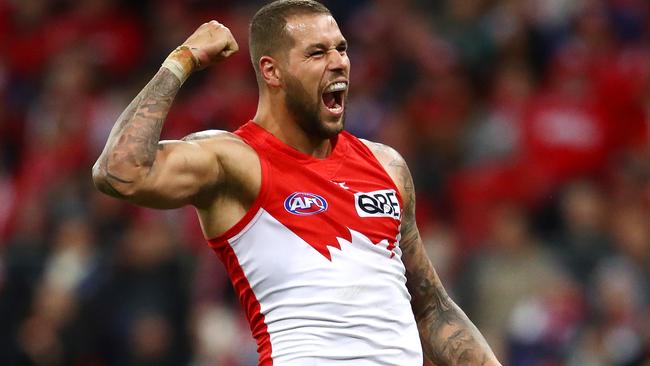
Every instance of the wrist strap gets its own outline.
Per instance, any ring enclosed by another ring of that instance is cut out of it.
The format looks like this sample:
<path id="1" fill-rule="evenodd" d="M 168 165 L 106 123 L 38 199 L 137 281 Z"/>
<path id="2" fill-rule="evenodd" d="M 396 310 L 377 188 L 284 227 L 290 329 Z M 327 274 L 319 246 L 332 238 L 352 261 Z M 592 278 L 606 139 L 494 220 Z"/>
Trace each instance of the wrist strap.
<path id="1" fill-rule="evenodd" d="M 171 52 L 162 64 L 162 66 L 170 70 L 180 81 L 182 85 L 192 72 L 200 67 L 200 63 L 194 56 L 189 47 L 185 45 L 181 45 Z"/>

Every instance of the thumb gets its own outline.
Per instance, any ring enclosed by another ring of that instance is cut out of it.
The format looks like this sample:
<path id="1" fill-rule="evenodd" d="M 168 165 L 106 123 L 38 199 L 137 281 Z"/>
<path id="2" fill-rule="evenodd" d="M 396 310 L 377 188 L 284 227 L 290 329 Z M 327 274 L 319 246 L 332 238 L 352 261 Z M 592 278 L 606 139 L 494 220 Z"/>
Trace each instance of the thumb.
<path id="1" fill-rule="evenodd" d="M 236 50 L 235 50 L 228 49 L 223 51 L 219 54 L 223 57 L 226 58 L 230 56 L 236 52 Z"/>

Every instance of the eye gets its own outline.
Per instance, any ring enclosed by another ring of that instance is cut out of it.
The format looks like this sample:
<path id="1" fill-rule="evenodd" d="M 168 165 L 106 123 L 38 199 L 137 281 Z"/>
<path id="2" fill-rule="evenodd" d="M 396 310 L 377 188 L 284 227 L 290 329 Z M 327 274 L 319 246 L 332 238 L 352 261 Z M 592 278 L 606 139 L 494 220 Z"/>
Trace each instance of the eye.
<path id="1" fill-rule="evenodd" d="M 347 45 L 343 44 L 337 47 L 337 50 L 341 53 L 345 53 L 347 50 Z"/>
<path id="2" fill-rule="evenodd" d="M 322 50 L 315 50 L 317 51 L 313 51 L 309 54 L 310 56 L 311 57 L 319 57 L 324 55 L 326 53 Z"/>

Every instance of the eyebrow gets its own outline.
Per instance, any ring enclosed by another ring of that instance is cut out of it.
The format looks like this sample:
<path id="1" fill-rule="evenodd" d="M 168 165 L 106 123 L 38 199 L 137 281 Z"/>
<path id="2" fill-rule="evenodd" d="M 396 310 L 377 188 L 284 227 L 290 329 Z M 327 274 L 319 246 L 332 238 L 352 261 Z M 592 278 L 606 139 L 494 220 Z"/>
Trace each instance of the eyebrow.
<path id="1" fill-rule="evenodd" d="M 312 44 L 308 45 L 306 49 L 315 49 L 313 48 L 320 49 L 326 49 L 328 48 L 325 44 L 321 43 L 314 43 L 316 44 Z M 346 46 L 348 45 L 346 40 L 344 39 L 343 38 L 336 46 L 336 47 L 343 46 L 341 45 Z"/>
<path id="2" fill-rule="evenodd" d="M 312 49 L 314 48 L 323 49 L 327 47 L 322 43 L 318 43 L 314 44 L 311 44 L 306 47 L 308 49 Z"/>

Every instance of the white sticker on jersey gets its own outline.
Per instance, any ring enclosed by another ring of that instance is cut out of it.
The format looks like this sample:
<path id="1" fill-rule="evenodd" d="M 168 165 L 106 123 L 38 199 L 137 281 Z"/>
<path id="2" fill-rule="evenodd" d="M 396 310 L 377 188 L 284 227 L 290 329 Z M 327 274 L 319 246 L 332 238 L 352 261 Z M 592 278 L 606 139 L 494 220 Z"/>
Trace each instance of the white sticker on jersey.
<path id="1" fill-rule="evenodd" d="M 391 190 L 381 190 L 370 192 L 361 192 L 355 193 L 355 206 L 357 212 L 360 217 L 391 217 L 395 219 L 400 219 L 401 211 L 395 190 L 389 189 Z"/>

